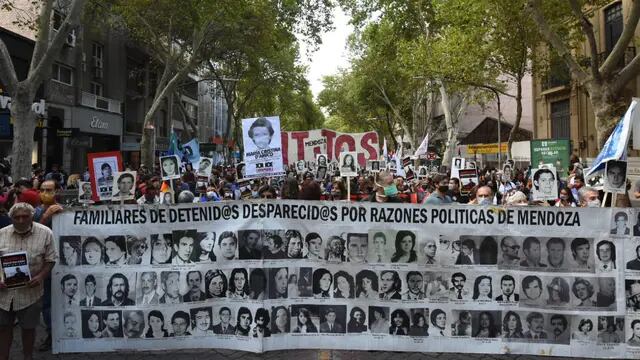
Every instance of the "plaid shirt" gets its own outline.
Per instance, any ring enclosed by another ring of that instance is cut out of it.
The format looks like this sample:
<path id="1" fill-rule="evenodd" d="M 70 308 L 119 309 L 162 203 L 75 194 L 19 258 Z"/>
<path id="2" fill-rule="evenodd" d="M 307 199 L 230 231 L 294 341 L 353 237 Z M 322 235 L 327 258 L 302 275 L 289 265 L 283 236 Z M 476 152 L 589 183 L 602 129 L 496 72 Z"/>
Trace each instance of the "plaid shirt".
<path id="1" fill-rule="evenodd" d="M 54 247 L 53 240 L 53 233 L 49 228 L 34 221 L 31 230 L 25 234 L 18 234 L 14 229 L 13 225 L 0 229 L 0 254 L 3 254 L 22 251 L 26 251 L 29 262 L 29 268 L 32 278 L 42 270 L 44 263 L 55 263 L 57 259 L 57 254 Z M 10 289 L 4 289 L 0 290 L 0 308 L 9 312 L 11 308 L 15 311 L 23 309 L 31 305 L 39 300 L 43 296 L 44 290 L 42 282 L 37 287 L 22 287 Z"/>

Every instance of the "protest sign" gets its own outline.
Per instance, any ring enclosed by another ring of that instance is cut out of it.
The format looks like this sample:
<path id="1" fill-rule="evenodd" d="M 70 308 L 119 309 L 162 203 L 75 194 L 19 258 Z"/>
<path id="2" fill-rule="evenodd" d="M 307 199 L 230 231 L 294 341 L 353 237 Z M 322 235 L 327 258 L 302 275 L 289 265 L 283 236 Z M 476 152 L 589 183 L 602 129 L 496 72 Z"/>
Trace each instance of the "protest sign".
<path id="1" fill-rule="evenodd" d="M 533 200 L 556 200 L 558 197 L 558 186 L 556 169 L 554 167 L 547 165 L 543 165 L 542 167 L 532 170 L 532 179 L 533 185 L 532 189 Z"/>
<path id="2" fill-rule="evenodd" d="M 460 157 L 455 157 L 452 159 L 451 168 L 451 176 L 449 177 L 455 178 L 459 178 L 459 170 L 465 168 L 465 159 Z"/>
<path id="3" fill-rule="evenodd" d="M 625 193 L 626 189 L 627 165 L 627 161 L 612 160 L 608 160 L 605 165 L 605 174 L 603 190 L 606 192 L 615 193 Z"/>
<path id="4" fill-rule="evenodd" d="M 118 172 L 114 177 L 114 182 L 112 192 L 112 201 L 120 201 L 129 200 L 133 199 L 135 195 L 136 183 L 136 176 L 137 172 L 133 171 L 126 171 L 122 172 Z"/>
<path id="5" fill-rule="evenodd" d="M 91 182 L 78 181 L 78 202 L 81 203 L 90 204 L 94 203 L 93 198 L 93 193 L 92 189 Z"/>
<path id="6" fill-rule="evenodd" d="M 567 178 L 569 167 L 569 160 L 571 152 L 571 143 L 569 139 L 541 139 L 537 140 L 530 140 L 531 163 L 533 167 L 537 167 L 541 164 L 551 164 L 555 166 L 561 179 L 565 180 Z"/>
<path id="7" fill-rule="evenodd" d="M 473 169 L 459 169 L 460 188 L 460 192 L 464 195 L 469 194 L 474 187 L 479 184 L 477 170 L 473 168 Z"/>
<path id="8" fill-rule="evenodd" d="M 358 169 L 358 165 L 355 159 L 357 158 L 357 153 L 353 152 L 345 152 L 340 154 L 340 177 L 352 177 L 357 176 Z"/>
<path id="9" fill-rule="evenodd" d="M 636 212 L 629 209 L 449 206 L 431 207 L 397 204 L 286 201 L 183 204 L 175 206 L 137 206 L 72 208 L 53 217 L 56 247 L 62 238 L 80 239 L 81 261 L 58 263 L 52 273 L 53 353 L 204 348 L 224 348 L 258 352 L 282 349 L 322 348 L 333 349 L 471 353 L 552 354 L 557 356 L 638 358 L 640 350 L 631 339 L 640 310 L 628 295 L 640 294 L 637 284 L 640 277 L 635 238 L 625 231 L 610 235 L 613 216 L 622 210 L 635 225 Z M 61 287 L 67 280 L 78 284 L 77 292 L 65 293 Z"/>
<path id="10" fill-rule="evenodd" d="M 242 120 L 244 148 L 245 178 L 251 178 L 269 176 L 278 176 L 284 174 L 283 159 L 283 148 L 281 144 L 280 121 L 278 116 L 267 117 L 251 118 Z"/>
<path id="11" fill-rule="evenodd" d="M 181 163 L 180 159 L 178 155 L 171 155 L 167 156 L 163 156 L 159 158 L 160 164 L 161 178 L 164 180 L 170 180 L 180 178 L 180 171 Z"/>
<path id="12" fill-rule="evenodd" d="M 295 164 L 298 160 L 313 161 L 318 154 L 326 154 L 329 161 L 338 160 L 341 152 L 354 152 L 358 153 L 357 161 L 360 168 L 366 168 L 366 160 L 377 160 L 379 156 L 379 145 L 378 134 L 374 131 L 363 133 L 341 133 L 326 129 L 315 129 L 317 130 L 285 132 L 282 133 L 282 143 L 284 154 L 284 160 L 285 164 Z"/>
<path id="13" fill-rule="evenodd" d="M 101 201 L 111 200 L 113 181 L 113 174 L 122 170 L 122 157 L 120 151 L 114 151 L 112 152 L 90 153 L 87 154 L 90 178 L 93 188 L 93 200 L 96 201 L 100 200 Z"/>

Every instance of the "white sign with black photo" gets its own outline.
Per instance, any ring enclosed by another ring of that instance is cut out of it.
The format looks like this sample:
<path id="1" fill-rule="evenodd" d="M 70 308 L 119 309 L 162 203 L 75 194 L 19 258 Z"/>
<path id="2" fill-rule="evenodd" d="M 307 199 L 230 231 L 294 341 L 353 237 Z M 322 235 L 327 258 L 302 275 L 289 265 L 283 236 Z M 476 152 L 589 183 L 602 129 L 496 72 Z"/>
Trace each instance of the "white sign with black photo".
<path id="1" fill-rule="evenodd" d="M 177 155 L 172 155 L 168 156 L 164 156 L 159 158 L 160 162 L 160 166 L 161 176 L 163 180 L 168 180 L 180 178 L 180 173 L 181 161 Z"/>
<path id="2" fill-rule="evenodd" d="M 418 167 L 417 178 L 419 179 L 423 179 L 428 177 L 428 167 L 424 166 L 420 166 Z"/>
<path id="3" fill-rule="evenodd" d="M 283 154 L 281 140 L 280 120 L 278 116 L 272 116 L 270 117 L 263 117 L 243 119 L 242 124 L 244 151 L 245 177 L 250 178 L 270 176 L 279 176 L 285 174 L 283 163 Z"/>
<path id="4" fill-rule="evenodd" d="M 78 200 L 80 203 L 87 204 L 91 204 L 95 202 L 92 199 L 93 193 L 91 185 L 91 182 L 87 182 L 82 181 L 78 182 Z"/>
<path id="5" fill-rule="evenodd" d="M 93 166 L 95 174 L 95 178 L 97 183 L 96 185 L 98 192 L 99 200 L 111 200 L 111 192 L 113 184 L 113 174 L 119 170 L 117 157 L 112 156 L 110 157 L 94 158 L 93 161 L 94 162 Z"/>
<path id="6" fill-rule="evenodd" d="M 615 160 L 611 160 L 605 163 L 605 178 L 603 190 L 606 192 L 615 193 L 625 193 L 626 189 L 627 165 L 626 161 Z"/>
<path id="7" fill-rule="evenodd" d="M 296 173 L 300 175 L 305 173 L 304 172 L 307 170 L 307 166 L 305 161 L 303 160 L 298 160 L 295 165 Z"/>
<path id="8" fill-rule="evenodd" d="M 556 200 L 558 197 L 558 185 L 556 171 L 555 167 L 544 165 L 542 167 L 532 170 L 532 193 L 534 201 L 539 201 Z"/>
<path id="9" fill-rule="evenodd" d="M 211 158 L 205 157 L 201 157 L 198 165 L 198 169 L 196 174 L 198 177 L 209 178 L 211 174 L 212 170 L 213 159 Z"/>
<path id="10" fill-rule="evenodd" d="M 465 158 L 459 157 L 455 157 L 452 159 L 451 170 L 451 177 L 454 178 L 459 178 L 459 170 L 465 168 Z"/>
<path id="11" fill-rule="evenodd" d="M 340 166 L 339 168 L 341 177 L 354 177 L 358 175 L 358 171 L 357 152 L 342 152 L 340 155 Z"/>
<path id="12" fill-rule="evenodd" d="M 121 201 L 130 200 L 135 197 L 136 181 L 136 177 L 137 173 L 134 171 L 127 171 L 121 172 L 115 174 L 112 192 L 112 201 Z"/>

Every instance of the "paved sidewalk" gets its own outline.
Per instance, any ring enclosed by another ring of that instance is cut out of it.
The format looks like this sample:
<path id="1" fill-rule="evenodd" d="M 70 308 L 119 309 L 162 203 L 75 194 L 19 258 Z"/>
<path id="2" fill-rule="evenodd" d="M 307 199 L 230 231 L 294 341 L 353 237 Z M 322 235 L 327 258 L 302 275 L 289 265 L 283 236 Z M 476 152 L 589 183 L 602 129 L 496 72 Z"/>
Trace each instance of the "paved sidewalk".
<path id="1" fill-rule="evenodd" d="M 560 360 L 568 358 L 524 355 L 461 354 L 441 353 L 407 353 L 372 351 L 346 351 L 306 350 L 273 351 L 260 354 L 231 350 L 196 350 L 160 351 L 101 353 L 62 354 L 54 355 L 49 352 L 39 352 L 35 351 L 35 359 L 78 360 L 92 360 L 96 359 L 113 360 L 189 360 L 200 358 L 211 360 L 324 360 L 398 360 L 399 356 L 403 360 L 428 360 L 432 359 L 443 360 L 469 359 L 476 360 L 531 360 L 535 359 L 552 360 Z M 16 328 L 14 332 L 14 340 L 10 360 L 22 360 L 20 334 L 20 329 Z M 42 341 L 44 330 L 39 327 L 36 345 Z"/>

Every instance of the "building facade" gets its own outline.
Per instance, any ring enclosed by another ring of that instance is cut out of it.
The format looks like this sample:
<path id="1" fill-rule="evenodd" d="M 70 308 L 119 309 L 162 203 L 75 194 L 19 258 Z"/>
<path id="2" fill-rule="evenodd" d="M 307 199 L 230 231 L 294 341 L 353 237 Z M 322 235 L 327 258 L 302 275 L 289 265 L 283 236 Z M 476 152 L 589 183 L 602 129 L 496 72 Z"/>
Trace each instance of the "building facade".
<path id="1" fill-rule="evenodd" d="M 544 74 L 535 74 L 533 84 L 533 125 L 534 139 L 570 139 L 573 153 L 583 158 L 595 157 L 598 152 L 595 124 L 595 117 L 585 88 L 572 81 L 568 68 L 559 59 L 552 59 L 550 69 Z M 598 47 L 598 56 L 602 62 L 611 51 L 620 37 L 632 3 L 631 0 L 612 1 L 603 7 L 594 9 L 591 18 Z M 623 95 L 626 100 L 630 101 L 632 97 L 638 96 L 640 77 L 627 85 Z M 636 53 L 636 47 L 629 46 L 619 67 L 621 68 L 632 60 Z M 588 46 L 586 42 L 580 48 L 574 50 L 580 54 L 588 54 Z M 640 31 L 636 28 L 636 37 L 640 35 Z"/>

